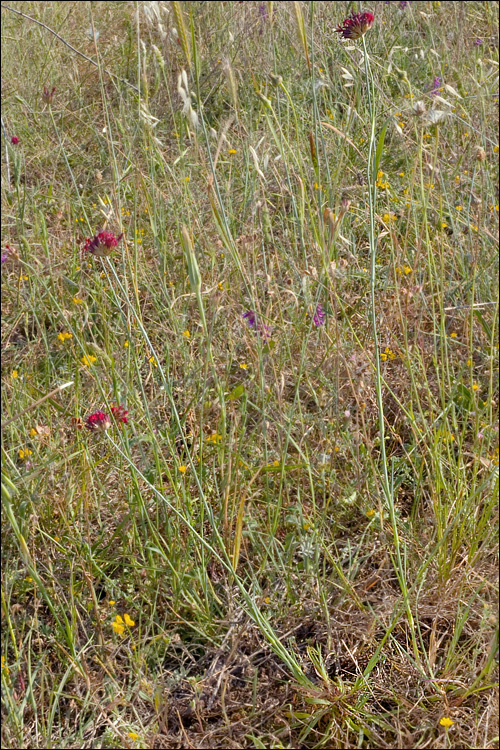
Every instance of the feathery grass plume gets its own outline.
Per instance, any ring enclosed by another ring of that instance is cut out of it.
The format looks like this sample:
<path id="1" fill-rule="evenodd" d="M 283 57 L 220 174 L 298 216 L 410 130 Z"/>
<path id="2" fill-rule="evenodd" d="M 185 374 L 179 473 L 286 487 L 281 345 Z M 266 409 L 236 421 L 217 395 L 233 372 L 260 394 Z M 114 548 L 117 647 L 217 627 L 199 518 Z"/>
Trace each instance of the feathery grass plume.
<path id="1" fill-rule="evenodd" d="M 227 58 L 224 63 L 223 69 L 226 76 L 227 82 L 235 112 L 238 114 L 238 100 L 237 81 L 229 61 Z"/>
<path id="2" fill-rule="evenodd" d="M 305 24 L 301 6 L 301 3 L 295 0 L 293 4 L 295 13 L 299 38 L 302 44 L 306 58 L 307 63 L 310 75 L 312 71 L 312 68 L 309 56 L 307 40 L 305 28 Z"/>
<path id="3" fill-rule="evenodd" d="M 187 64 L 190 69 L 191 66 L 191 52 L 189 44 L 187 31 L 183 13 L 180 2 L 172 1 L 172 6 L 177 26 L 178 34 L 182 49 L 186 58 Z"/>

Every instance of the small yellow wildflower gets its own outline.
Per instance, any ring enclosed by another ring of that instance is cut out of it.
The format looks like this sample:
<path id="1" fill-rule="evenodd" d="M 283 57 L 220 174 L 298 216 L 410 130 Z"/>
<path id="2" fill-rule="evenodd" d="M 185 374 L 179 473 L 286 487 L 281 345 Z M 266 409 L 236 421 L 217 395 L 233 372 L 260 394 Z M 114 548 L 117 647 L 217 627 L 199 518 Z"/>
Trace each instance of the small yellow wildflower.
<path id="1" fill-rule="evenodd" d="M 385 353 L 381 353 L 380 357 L 382 361 L 386 361 L 387 359 L 387 355 Z"/>
<path id="2" fill-rule="evenodd" d="M 214 433 L 206 438 L 206 442 L 210 442 L 215 444 L 221 441 L 223 436 L 217 433 Z"/>
<path id="3" fill-rule="evenodd" d="M 236 149 L 229 149 L 228 152 L 229 155 L 233 155 L 237 153 Z"/>
<path id="4" fill-rule="evenodd" d="M 188 467 L 185 465 L 181 465 L 183 466 L 179 466 L 178 469 L 182 474 L 186 474 L 184 473 L 186 472 Z"/>
<path id="5" fill-rule="evenodd" d="M 274 460 L 276 461 L 273 461 L 272 465 L 276 467 L 279 467 L 280 466 L 280 462 L 278 460 Z"/>
<path id="6" fill-rule="evenodd" d="M 189 339 L 191 335 L 189 330 L 185 330 L 182 335 L 187 338 Z"/>
<path id="7" fill-rule="evenodd" d="M 472 388 L 472 390 L 476 391 L 480 390 L 480 386 L 476 383 L 473 383 Z"/>
<path id="8" fill-rule="evenodd" d="M 155 358 L 156 357 L 153 356 L 149 357 L 149 362 L 155 367 L 157 367 L 157 363 Z"/>
<path id="9" fill-rule="evenodd" d="M 441 228 L 443 228 L 444 229 L 448 227 L 448 224 L 445 222 L 441 222 Z"/>
<path id="10" fill-rule="evenodd" d="M 4 670 L 6 674 L 9 674 L 9 669 L 6 663 L 5 655 L 4 657 L 2 654 L 1 659 L 1 669 L 3 672 Z"/>
<path id="11" fill-rule="evenodd" d="M 139 735 L 138 735 L 134 732 L 129 732 L 127 736 L 133 741 L 137 741 L 139 739 Z"/>
<path id="12" fill-rule="evenodd" d="M 122 635 L 124 632 L 125 628 L 123 624 L 118 619 L 119 616 L 117 616 L 117 619 L 112 622 L 112 626 L 114 630 L 118 635 Z"/>
<path id="13" fill-rule="evenodd" d="M 468 359 L 466 363 L 468 367 L 470 367 L 472 363 L 471 359 Z"/>
<path id="14" fill-rule="evenodd" d="M 442 717 L 440 720 L 439 724 L 447 729 L 451 727 L 454 723 L 449 717 Z"/>
<path id="15" fill-rule="evenodd" d="M 411 267 L 410 267 L 406 265 L 402 267 L 405 274 L 406 275 L 410 274 L 412 271 Z"/>
<path id="16" fill-rule="evenodd" d="M 18 452 L 19 457 L 22 461 L 23 460 L 27 458 L 31 455 L 32 455 L 32 451 L 28 449 L 22 450 L 24 449 L 20 449 Z"/>
<path id="17" fill-rule="evenodd" d="M 14 379 L 18 378 L 19 372 L 18 374 L 18 370 L 13 370 L 11 374 L 12 379 Z"/>
<path id="18" fill-rule="evenodd" d="M 218 287 L 220 291 L 223 291 L 223 286 L 222 282 L 218 282 Z"/>
<path id="19" fill-rule="evenodd" d="M 242 369 L 246 370 L 248 369 L 248 365 L 245 363 L 240 363 L 239 367 Z"/>
<path id="20" fill-rule="evenodd" d="M 390 222 L 394 221 L 396 218 L 395 214 L 393 213 L 385 213 L 382 218 L 383 222 L 389 223 Z"/>
<path id="21" fill-rule="evenodd" d="M 125 340 L 124 345 L 125 348 L 128 348 L 129 346 L 129 340 Z"/>
<path id="22" fill-rule="evenodd" d="M 495 146 L 493 150 L 496 154 L 499 150 L 499 146 Z"/>
<path id="23" fill-rule="evenodd" d="M 366 512 L 367 517 L 371 517 L 375 514 L 375 510 L 373 509 L 371 509 Z"/>
<path id="24" fill-rule="evenodd" d="M 71 333 L 62 331 L 64 332 L 59 333 L 57 337 L 61 342 L 65 342 L 64 341 L 72 338 L 73 336 Z"/>
<path id="25" fill-rule="evenodd" d="M 456 332 L 452 332 L 450 335 L 451 338 L 457 338 L 458 334 Z"/>
<path id="26" fill-rule="evenodd" d="M 134 627 L 135 623 L 130 617 L 127 613 L 124 613 L 124 616 L 123 616 L 125 623 L 128 627 Z"/>
<path id="27" fill-rule="evenodd" d="M 73 298 L 73 302 L 76 306 L 77 305 L 83 304 L 83 299 L 76 297 Z"/>
<path id="28" fill-rule="evenodd" d="M 463 209 L 464 208 L 460 205 L 455 206 L 455 208 L 457 211 L 462 211 Z"/>
<path id="29" fill-rule="evenodd" d="M 85 356 L 81 358 L 81 361 L 84 366 L 90 366 L 94 364 L 97 360 L 96 356 L 90 355 L 85 355 Z"/>

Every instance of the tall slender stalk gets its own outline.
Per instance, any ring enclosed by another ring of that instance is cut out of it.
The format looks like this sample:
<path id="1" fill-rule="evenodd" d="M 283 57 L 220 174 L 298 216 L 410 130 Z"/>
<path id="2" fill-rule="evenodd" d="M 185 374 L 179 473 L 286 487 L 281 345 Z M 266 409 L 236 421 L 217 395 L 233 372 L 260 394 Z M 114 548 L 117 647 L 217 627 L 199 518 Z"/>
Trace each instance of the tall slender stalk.
<path id="1" fill-rule="evenodd" d="M 367 176 L 369 211 L 369 225 L 368 229 L 370 253 L 370 313 L 374 346 L 376 385 L 376 393 L 379 422 L 380 454 L 382 467 L 382 486 L 389 514 L 396 554 L 393 564 L 402 593 L 411 633 L 411 637 L 416 661 L 420 664 L 420 657 L 416 640 L 413 616 L 409 603 L 408 590 L 406 583 L 406 573 L 401 554 L 393 494 L 393 482 L 389 483 L 389 478 L 385 445 L 385 432 L 382 390 L 382 380 L 379 355 L 375 292 L 376 272 L 376 254 L 375 213 L 377 194 L 375 167 L 375 144 L 376 114 L 374 104 L 374 84 L 364 35 L 362 38 L 363 46 L 368 103 L 371 126 L 367 166 Z M 381 525 L 383 520 L 381 516 Z"/>

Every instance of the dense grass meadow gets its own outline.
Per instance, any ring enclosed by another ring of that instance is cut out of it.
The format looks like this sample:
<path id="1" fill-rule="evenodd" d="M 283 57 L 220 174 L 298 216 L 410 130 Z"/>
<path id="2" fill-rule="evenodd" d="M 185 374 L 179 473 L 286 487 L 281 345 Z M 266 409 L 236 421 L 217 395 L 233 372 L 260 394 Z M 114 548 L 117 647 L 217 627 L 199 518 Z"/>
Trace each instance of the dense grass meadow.
<path id="1" fill-rule="evenodd" d="M 2 4 L 2 652 L 2 748 L 493 748 L 498 747 L 498 124 L 498 3 L 494 2 L 97 2 L 26 2 Z"/>

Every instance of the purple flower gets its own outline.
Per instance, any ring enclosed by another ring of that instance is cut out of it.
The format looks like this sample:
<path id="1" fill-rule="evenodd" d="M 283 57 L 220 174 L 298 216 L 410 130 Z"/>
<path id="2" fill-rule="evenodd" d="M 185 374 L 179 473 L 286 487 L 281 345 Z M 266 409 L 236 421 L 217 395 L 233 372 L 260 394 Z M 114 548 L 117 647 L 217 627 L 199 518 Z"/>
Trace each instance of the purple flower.
<path id="1" fill-rule="evenodd" d="M 474 43 L 475 46 L 479 46 L 482 45 L 483 41 L 482 39 L 478 38 L 477 38 Z"/>
<path id="2" fill-rule="evenodd" d="M 11 142 L 13 145 L 17 145 L 19 142 L 19 138 L 16 136 L 12 136 L 11 141 Z"/>
<path id="3" fill-rule="evenodd" d="M 441 86 L 441 79 L 439 76 L 435 76 L 433 84 L 433 88 L 431 92 L 431 95 L 435 95 L 439 94 L 439 89 Z"/>
<path id="4" fill-rule="evenodd" d="M 244 313 L 242 317 L 247 320 L 249 327 L 251 328 L 263 338 L 270 338 L 269 327 L 266 325 L 258 321 L 257 315 L 254 311 L 250 310 Z"/>
<path id="5" fill-rule="evenodd" d="M 318 303 L 315 313 L 313 317 L 313 321 L 316 326 L 319 327 L 324 324 L 326 317 L 326 316 L 320 303 L 319 305 Z"/>
<path id="6" fill-rule="evenodd" d="M 1 264 L 4 264 L 13 251 L 11 247 L 7 244 L 5 246 L 5 252 L 1 254 Z"/>
<path id="7" fill-rule="evenodd" d="M 264 4 L 260 4 L 258 9 L 259 15 L 260 16 L 264 18 L 268 17 L 267 16 L 267 10 Z"/>
<path id="8" fill-rule="evenodd" d="M 401 0 L 399 3 L 400 10 L 401 9 L 403 9 L 409 6 L 411 1 L 412 0 Z"/>

